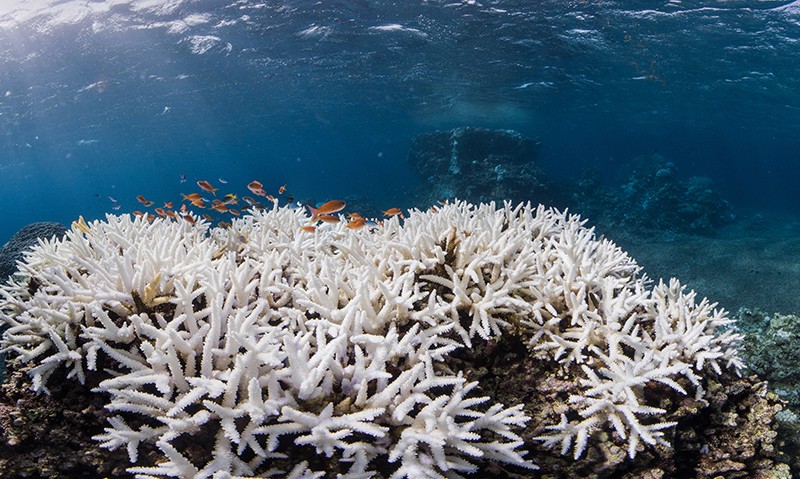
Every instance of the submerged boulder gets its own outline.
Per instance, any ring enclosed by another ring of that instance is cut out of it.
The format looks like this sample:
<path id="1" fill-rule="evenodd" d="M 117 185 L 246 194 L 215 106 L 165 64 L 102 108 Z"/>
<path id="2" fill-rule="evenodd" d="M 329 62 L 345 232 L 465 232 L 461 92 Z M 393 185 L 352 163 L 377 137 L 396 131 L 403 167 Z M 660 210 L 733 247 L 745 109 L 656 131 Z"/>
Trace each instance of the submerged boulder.
<path id="1" fill-rule="evenodd" d="M 15 233 L 11 238 L 0 250 L 0 279 L 3 281 L 17 270 L 17 262 L 22 260 L 24 251 L 25 251 L 38 243 L 39 238 L 51 238 L 54 236 L 61 238 L 67 230 L 65 226 L 56 222 L 38 222 L 27 225 Z"/>
<path id="2" fill-rule="evenodd" d="M 514 202 L 529 201 L 546 202 L 548 182 L 536 163 L 540 143 L 512 130 L 497 130 L 469 127 L 462 127 L 450 130 L 425 133 L 413 138 L 408 157 L 409 165 L 419 174 L 423 181 L 417 196 L 421 204 L 431 204 L 439 200 L 458 198 L 473 202 L 510 200 Z"/>

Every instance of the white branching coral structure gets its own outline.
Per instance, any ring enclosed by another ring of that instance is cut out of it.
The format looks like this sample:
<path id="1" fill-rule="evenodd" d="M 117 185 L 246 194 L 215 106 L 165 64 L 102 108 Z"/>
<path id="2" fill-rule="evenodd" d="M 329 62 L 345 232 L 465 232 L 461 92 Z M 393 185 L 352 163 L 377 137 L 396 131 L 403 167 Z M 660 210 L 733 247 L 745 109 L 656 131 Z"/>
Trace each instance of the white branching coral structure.
<path id="1" fill-rule="evenodd" d="M 393 478 L 456 478 L 475 471 L 483 460 L 536 468 L 523 457 L 521 429 L 529 419 L 521 405 L 507 407 L 475 392 L 478 385 L 448 367 L 447 355 L 476 341 L 511 334 L 523 335 L 534 353 L 583 372 L 582 393 L 569 399 L 579 420 L 563 420 L 538 440 L 580 457 L 594 431 L 609 427 L 628 443 L 631 457 L 640 445 L 663 442 L 663 431 L 673 424 L 657 420 L 662 410 L 643 402 L 642 388 L 655 381 L 686 395 L 685 383 L 701 396 L 703 373 L 742 366 L 735 350 L 740 336 L 720 328 L 731 321 L 705 301 L 699 303 L 675 281 L 648 289 L 636 263 L 610 241 L 596 239 L 577 217 L 542 207 L 452 204 L 430 211 L 414 211 L 402 224 L 394 217 L 379 228 L 352 231 L 327 223 L 312 234 L 298 228 L 309 220 L 302 211 L 279 207 L 240 218 L 227 230 L 158 219 L 150 223 L 124 215 L 75 226 L 62 241 L 45 241 L 26 255 L 19 274 L 0 290 L 3 296 L 1 320 L 9 325 L 2 347 L 35 366 L 30 369 L 34 389 L 45 392 L 49 377 L 60 368 L 82 383 L 91 370 L 105 375 L 96 390 L 109 395 L 110 425 L 95 439 L 108 449 L 126 448 L 133 464 L 129 471 L 141 478 L 324 477 L 320 464 L 336 464 L 341 478 L 376 478 L 378 463 Z M 141 445 L 153 444 L 163 456 L 155 465 L 139 463 Z M 189 450 L 194 437 L 214 443 L 207 451 Z"/>

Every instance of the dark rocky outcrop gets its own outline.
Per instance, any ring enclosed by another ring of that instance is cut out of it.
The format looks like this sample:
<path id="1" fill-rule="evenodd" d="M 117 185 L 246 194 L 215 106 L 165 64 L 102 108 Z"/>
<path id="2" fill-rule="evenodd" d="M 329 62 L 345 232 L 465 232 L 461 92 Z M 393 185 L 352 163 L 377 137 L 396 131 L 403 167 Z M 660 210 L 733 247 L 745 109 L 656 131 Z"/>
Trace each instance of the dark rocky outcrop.
<path id="1" fill-rule="evenodd" d="M 68 229 L 65 226 L 56 222 L 36 222 L 22 228 L 16 233 L 12 237 L 0 250 L 0 281 L 4 281 L 17 270 L 17 262 L 23 258 L 24 251 L 37 244 L 39 238 L 51 238 L 54 236 L 62 237 Z"/>
<path id="2" fill-rule="evenodd" d="M 476 203 L 481 202 L 510 200 L 516 202 L 526 201 L 549 203 L 548 182 L 543 173 L 536 164 L 539 143 L 512 130 L 493 130 L 469 127 L 463 127 L 445 131 L 436 131 L 419 135 L 413 139 L 408 157 L 409 164 L 423 180 L 416 197 L 420 205 L 433 204 L 437 201 L 456 198 Z"/>

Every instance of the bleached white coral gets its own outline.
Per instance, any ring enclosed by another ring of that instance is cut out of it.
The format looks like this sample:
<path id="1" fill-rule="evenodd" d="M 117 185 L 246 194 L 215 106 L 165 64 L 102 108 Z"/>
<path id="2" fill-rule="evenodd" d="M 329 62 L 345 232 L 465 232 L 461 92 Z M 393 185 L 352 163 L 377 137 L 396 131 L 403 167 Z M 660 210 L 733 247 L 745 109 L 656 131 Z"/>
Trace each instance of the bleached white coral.
<path id="1" fill-rule="evenodd" d="M 596 239 L 577 217 L 542 207 L 453 204 L 428 211 L 413 211 L 403 223 L 392 217 L 381 228 L 352 231 L 328 223 L 310 234 L 298 228 L 308 220 L 302 211 L 279 208 L 244 216 L 227 229 L 157 219 L 151 223 L 124 215 L 73 228 L 63 241 L 44 242 L 28 254 L 19 275 L 0 290 L 4 298 L 0 318 L 11 326 L 3 338 L 4 348 L 37 365 L 31 369 L 34 388 L 43 392 L 52 373 L 64 366 L 69 376 L 83 382 L 88 371 L 106 372 L 97 390 L 109 395 L 110 426 L 96 438 L 104 448 L 127 448 L 136 477 L 322 477 L 315 465 L 330 457 L 345 478 L 373 477 L 380 461 L 393 478 L 463 477 L 486 459 L 533 468 L 522 456 L 519 431 L 528 419 L 521 405 L 506 407 L 478 394 L 478 386 L 447 366 L 448 354 L 475 341 L 516 333 L 554 361 L 581 367 L 583 393 L 570 399 L 582 421 L 575 423 L 564 418 L 543 441 L 580 456 L 593 432 L 606 424 L 628 441 L 631 457 L 640 443 L 663 442 L 662 430 L 672 425 L 655 420 L 657 409 L 642 402 L 641 387 L 653 380 L 685 393 L 678 379 L 687 378 L 700 395 L 704 370 L 741 366 L 735 348 L 738 335 L 715 331 L 729 320 L 673 283 L 648 290 L 636 263 L 609 241 Z M 163 455 L 159 464 L 138 464 L 141 444 L 154 444 Z M 213 448 L 201 454 L 186 447 L 192 437 L 214 438 Z M 321 461 L 306 461 L 314 453 Z"/>

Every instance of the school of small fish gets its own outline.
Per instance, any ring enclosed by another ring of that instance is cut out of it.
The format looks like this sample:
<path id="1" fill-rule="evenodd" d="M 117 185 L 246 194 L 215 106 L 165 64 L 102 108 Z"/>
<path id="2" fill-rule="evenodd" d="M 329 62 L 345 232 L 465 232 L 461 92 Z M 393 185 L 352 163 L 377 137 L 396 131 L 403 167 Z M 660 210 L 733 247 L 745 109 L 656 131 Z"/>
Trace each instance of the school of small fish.
<path id="1" fill-rule="evenodd" d="M 233 193 L 228 193 L 218 197 L 217 193 L 220 189 L 207 180 L 200 180 L 195 183 L 202 192 L 181 193 L 180 207 L 176 207 L 172 201 L 165 201 L 162 206 L 155 207 L 152 213 L 140 210 L 133 211 L 134 215 L 143 217 L 149 221 L 159 217 L 186 221 L 193 224 L 201 218 L 211 223 L 216 219 L 209 213 L 197 213 L 189 208 L 212 210 L 217 217 L 217 227 L 230 227 L 230 222 L 218 216 L 223 215 L 240 216 L 242 211 L 263 209 L 264 205 L 253 197 L 261 197 L 276 204 L 285 193 L 284 199 L 290 204 L 294 203 L 294 197 L 287 190 L 287 185 L 280 186 L 277 193 L 278 197 L 268 194 L 259 180 L 253 180 L 246 187 L 253 196 L 239 196 Z M 349 212 L 345 217 L 343 213 L 347 203 L 343 200 L 333 199 L 317 206 L 305 205 L 311 215 L 308 225 L 299 226 L 301 231 L 315 233 L 318 223 L 338 223 L 344 221 L 346 228 L 354 230 L 366 227 L 382 227 L 382 220 L 363 218 L 358 212 Z M 398 208 L 390 208 L 382 212 L 385 217 L 397 216 L 404 218 L 402 210 Z M 140 195 L 135 198 L 146 208 L 154 206 L 155 202 Z M 109 196 L 114 211 L 120 209 L 120 203 L 114 198 Z M 180 174 L 180 183 L 186 183 L 186 174 Z M 228 181 L 223 178 L 217 178 L 220 184 L 227 185 Z M 244 203 L 241 208 L 237 208 L 240 200 Z M 209 193 L 212 198 L 206 198 Z"/>

